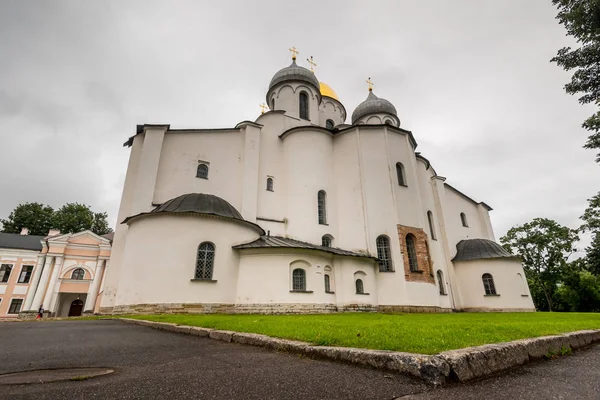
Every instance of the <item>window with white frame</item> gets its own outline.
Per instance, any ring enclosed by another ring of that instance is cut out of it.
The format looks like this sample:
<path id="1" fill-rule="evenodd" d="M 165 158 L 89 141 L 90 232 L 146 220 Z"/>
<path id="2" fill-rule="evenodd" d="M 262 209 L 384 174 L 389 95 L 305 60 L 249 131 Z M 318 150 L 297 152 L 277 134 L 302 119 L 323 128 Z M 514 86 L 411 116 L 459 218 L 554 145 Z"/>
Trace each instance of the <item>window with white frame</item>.
<path id="1" fill-rule="evenodd" d="M 492 274 L 486 273 L 482 275 L 482 280 L 485 292 L 485 295 L 490 295 L 488 296 L 496 295 L 498 295 L 497 294 Z"/>
<path id="2" fill-rule="evenodd" d="M 377 254 L 380 272 L 393 272 L 393 266 L 391 256 L 390 242 L 388 237 L 384 235 L 377 236 L 376 242 Z"/>
<path id="3" fill-rule="evenodd" d="M 32 273 L 34 266 L 32 265 L 24 265 L 21 270 L 17 283 L 29 283 L 31 278 Z"/>
<path id="4" fill-rule="evenodd" d="M 18 314 L 20 311 L 23 303 L 23 299 L 12 299 L 11 303 L 7 312 L 7 314 Z"/>
<path id="5" fill-rule="evenodd" d="M 0 267 L 0 283 L 7 283 L 10 277 L 11 272 L 13 266 L 10 264 L 2 264 Z"/>

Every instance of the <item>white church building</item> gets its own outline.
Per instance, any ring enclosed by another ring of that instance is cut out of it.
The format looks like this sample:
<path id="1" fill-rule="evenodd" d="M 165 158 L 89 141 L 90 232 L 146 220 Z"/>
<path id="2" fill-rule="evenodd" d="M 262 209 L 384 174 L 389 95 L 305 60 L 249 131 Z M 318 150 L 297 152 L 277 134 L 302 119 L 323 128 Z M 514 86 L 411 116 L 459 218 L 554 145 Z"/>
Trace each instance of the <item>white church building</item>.
<path id="1" fill-rule="evenodd" d="M 450 185 L 416 149 L 418 144 L 412 132 L 403 128 L 394 104 L 375 95 L 370 84 L 367 98 L 353 110 L 349 123 L 345 106 L 329 86 L 319 81 L 312 71 L 296 64 L 295 53 L 291 64 L 274 74 L 265 97 L 270 110 L 253 121 L 244 121 L 228 129 L 173 129 L 168 125 L 141 125 L 125 144 L 131 151 L 112 249 L 100 306 L 101 313 L 204 312 L 310 313 L 344 311 L 448 312 L 453 310 L 476 311 L 535 311 L 520 260 L 496 244 L 486 203 L 476 201 Z"/>

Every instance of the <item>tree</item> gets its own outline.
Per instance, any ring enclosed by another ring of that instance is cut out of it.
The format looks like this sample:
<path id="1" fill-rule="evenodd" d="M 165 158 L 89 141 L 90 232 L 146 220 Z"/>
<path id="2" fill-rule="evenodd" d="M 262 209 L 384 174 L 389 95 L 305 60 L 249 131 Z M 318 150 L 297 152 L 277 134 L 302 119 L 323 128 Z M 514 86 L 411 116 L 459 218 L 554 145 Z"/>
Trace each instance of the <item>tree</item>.
<path id="1" fill-rule="evenodd" d="M 570 263 L 565 270 L 561 284 L 558 288 L 556 294 L 557 301 L 556 302 L 558 307 L 565 311 L 590 312 L 595 312 L 600 311 L 600 277 L 595 275 L 587 270 L 587 266 L 585 260 L 581 258 Z"/>
<path id="2" fill-rule="evenodd" d="M 575 69 L 570 83 L 565 84 L 565 89 L 568 94 L 582 94 L 578 101 L 582 104 L 594 104 L 600 107 L 600 0 L 553 0 L 552 3 L 558 7 L 557 19 L 567 29 L 567 34 L 574 37 L 581 46 L 575 49 L 568 47 L 560 49 L 555 57 L 551 61 L 556 63 L 567 71 Z M 584 147 L 590 149 L 600 149 L 600 110 L 583 122 L 582 127 L 591 132 Z M 600 153 L 598 153 L 595 161 L 600 162 Z"/>
<path id="3" fill-rule="evenodd" d="M 600 192 L 588 200 L 588 206 L 581 217 L 583 223 L 580 229 L 583 232 L 592 232 L 592 242 L 590 246 L 586 248 L 586 259 L 587 269 L 592 273 L 600 277 Z"/>
<path id="4" fill-rule="evenodd" d="M 89 206 L 77 203 L 67 203 L 55 212 L 53 220 L 55 228 L 58 229 L 62 232 L 79 232 L 85 230 L 90 230 L 97 234 L 105 234 L 111 232 L 111 230 L 108 226 L 107 217 L 107 213 L 94 213 Z"/>
<path id="5" fill-rule="evenodd" d="M 594 234 L 592 242 L 590 246 L 586 248 L 586 255 L 585 259 L 586 263 L 586 269 L 593 274 L 600 277 L 600 233 Z"/>
<path id="6" fill-rule="evenodd" d="M 561 225 L 552 220 L 544 218 L 537 218 L 528 223 L 511 228 L 500 241 L 509 252 L 519 255 L 523 261 L 523 265 L 530 287 L 535 305 L 538 309 L 552 311 L 554 299 L 558 285 L 562 278 L 569 257 L 575 250 L 574 245 L 579 239 L 577 231 Z"/>
<path id="7" fill-rule="evenodd" d="M 65 233 L 71 232 L 71 233 L 89 230 L 100 235 L 112 232 L 108 225 L 106 213 L 94 213 L 89 206 L 76 203 L 69 203 L 55 211 L 52 207 L 44 205 L 40 203 L 25 203 L 16 207 L 6 220 L 0 220 L 2 224 L 2 232 L 11 233 L 21 233 L 21 228 L 25 227 L 29 229 L 29 234 L 43 236 L 47 235 L 49 230 L 53 228 Z"/>
<path id="8" fill-rule="evenodd" d="M 39 203 L 33 202 L 35 203 L 26 203 L 18 205 L 10 214 L 7 219 L 0 220 L 3 228 L 1 232 L 10 233 L 20 233 L 22 228 L 29 228 L 29 234 L 36 235 L 47 235 L 48 231 L 52 228 L 52 220 L 54 213 L 54 211 L 52 207 Z"/>

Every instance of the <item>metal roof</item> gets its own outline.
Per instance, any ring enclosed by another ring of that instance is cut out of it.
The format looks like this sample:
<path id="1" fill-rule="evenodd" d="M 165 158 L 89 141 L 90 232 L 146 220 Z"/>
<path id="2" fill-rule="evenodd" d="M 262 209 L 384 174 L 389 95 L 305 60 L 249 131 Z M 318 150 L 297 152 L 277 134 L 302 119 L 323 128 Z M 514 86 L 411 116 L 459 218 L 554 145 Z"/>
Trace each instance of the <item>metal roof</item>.
<path id="1" fill-rule="evenodd" d="M 456 245 L 457 251 L 456 255 L 452 260 L 453 262 L 462 261 L 466 261 L 482 259 L 503 258 L 519 258 L 511 254 L 502 247 L 502 246 L 495 242 L 490 240 L 476 238 L 478 239 L 470 239 L 462 240 Z"/>
<path id="2" fill-rule="evenodd" d="M 367 115 L 375 114 L 380 113 L 384 113 L 391 114 L 397 117 L 397 113 L 396 109 L 392 103 L 385 99 L 377 97 L 371 90 L 369 92 L 367 99 L 358 105 L 354 111 L 352 115 L 352 124 L 354 124 L 361 118 Z"/>
<path id="3" fill-rule="evenodd" d="M 45 236 L 28 235 L 24 235 L 9 233 L 0 233 L 0 248 L 19 249 L 41 251 L 42 247 L 41 241 Z"/>
<path id="4" fill-rule="evenodd" d="M 281 83 L 291 81 L 301 81 L 313 85 L 320 95 L 320 83 L 315 74 L 306 68 L 297 65 L 294 59 L 291 65 L 282 69 L 275 73 L 269 85 L 269 93 L 275 85 Z M 267 103 L 269 101 L 267 93 Z"/>
<path id="5" fill-rule="evenodd" d="M 261 236 L 260 238 L 251 242 L 234 246 L 231 246 L 236 249 L 268 248 L 283 248 L 298 249 L 317 250 L 336 255 L 369 258 L 376 260 L 377 258 L 367 254 L 358 253 L 333 247 L 327 247 L 313 244 L 293 239 L 276 236 Z"/>

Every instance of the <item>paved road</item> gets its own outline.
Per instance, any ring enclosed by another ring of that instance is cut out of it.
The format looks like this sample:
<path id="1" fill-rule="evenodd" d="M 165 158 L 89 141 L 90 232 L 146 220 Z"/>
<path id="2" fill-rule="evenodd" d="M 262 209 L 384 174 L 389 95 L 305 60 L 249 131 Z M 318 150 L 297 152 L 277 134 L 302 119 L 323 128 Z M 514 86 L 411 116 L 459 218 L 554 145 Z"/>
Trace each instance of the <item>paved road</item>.
<path id="1" fill-rule="evenodd" d="M 600 399 L 600 346 L 559 359 L 526 366 L 505 375 L 468 385 L 459 385 L 433 390 L 410 378 L 369 369 L 322 361 L 317 361 L 262 349 L 155 330 L 150 328 L 125 324 L 118 321 L 58 321 L 37 323 L 0 323 L 0 374 L 31 369 L 73 367 L 110 367 L 116 370 L 114 374 L 85 381 L 73 381 L 17 386 L 0 386 L 0 399 L 215 399 L 242 400 L 293 399 L 456 399 Z"/>
<path id="2" fill-rule="evenodd" d="M 389 399 L 426 390 L 425 386 L 416 380 L 379 371 L 323 361 L 318 361 L 252 347 L 155 330 L 151 328 L 127 324 L 117 321 L 92 321 L 14 322 L 0 323 L 0 374 L 30 369 L 73 367 L 112 367 L 117 371 L 113 374 L 84 381 L 72 381 L 16 386 L 0 386 L 0 399 L 199 399 L 256 400 L 279 399 Z"/>

